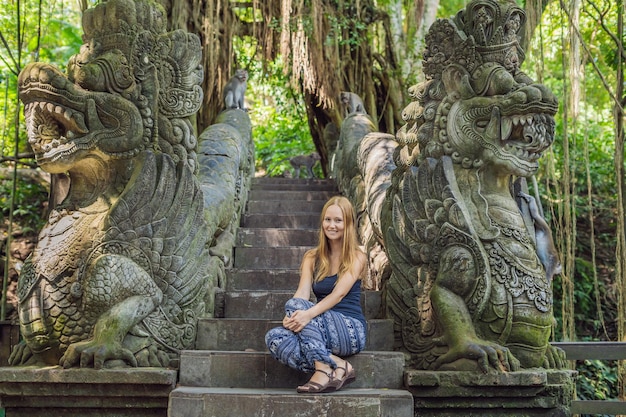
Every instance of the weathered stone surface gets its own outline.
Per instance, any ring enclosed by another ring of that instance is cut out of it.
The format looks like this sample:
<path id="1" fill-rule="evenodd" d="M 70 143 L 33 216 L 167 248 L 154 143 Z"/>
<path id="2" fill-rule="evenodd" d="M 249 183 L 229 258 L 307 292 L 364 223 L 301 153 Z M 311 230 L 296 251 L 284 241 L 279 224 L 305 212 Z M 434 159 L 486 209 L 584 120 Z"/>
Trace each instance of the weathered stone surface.
<path id="1" fill-rule="evenodd" d="M 165 10 L 151 0 L 110 0 L 85 11 L 83 22 L 85 45 L 69 62 L 67 74 L 45 63 L 31 63 L 19 76 L 20 98 L 24 102 L 29 141 L 41 168 L 53 176 L 66 176 L 70 185 L 53 189 L 51 213 L 31 257 L 26 261 L 18 283 L 19 311 L 23 341 L 17 345 L 9 362 L 16 365 L 56 365 L 100 368 L 104 366 L 172 366 L 178 350 L 194 347 L 197 318 L 214 314 L 214 295 L 224 282 L 224 268 L 232 264 L 232 250 L 254 167 L 254 150 L 249 117 L 244 111 L 230 110 L 219 115 L 214 125 L 196 139 L 194 116 L 202 102 L 201 46 L 197 36 L 180 30 L 167 32 Z"/>
<path id="2" fill-rule="evenodd" d="M 196 349 L 203 350 L 215 350 L 238 351 L 248 349 L 263 351 L 267 348 L 264 339 L 265 335 L 270 329 L 282 325 L 280 320 L 270 320 L 259 318 L 245 318 L 233 318 L 203 319 L 199 321 Z M 365 350 L 392 351 L 393 330 L 391 320 L 368 319 L 367 340 Z"/>
<path id="3" fill-rule="evenodd" d="M 273 247 L 299 246 L 314 247 L 319 237 L 319 229 L 295 229 L 273 228 L 245 228 L 238 231 L 236 242 L 238 246 Z"/>
<path id="4" fill-rule="evenodd" d="M 211 316 L 217 314 L 215 303 L 215 294 L 224 289 L 226 268 L 233 266 L 233 248 L 236 243 L 237 230 L 245 207 L 254 170 L 254 146 L 251 136 L 251 122 L 246 112 L 230 109 L 219 114 L 214 124 L 208 127 L 199 137 L 198 162 L 199 167 L 198 178 L 204 201 L 204 218 L 207 224 L 206 231 L 210 237 L 209 241 L 211 258 L 207 271 L 208 290 L 205 295 L 205 316 Z"/>
<path id="5" fill-rule="evenodd" d="M 279 290 L 267 290 L 267 289 L 256 291 L 247 290 L 243 291 L 227 291 L 223 293 L 225 306 L 224 311 L 224 317 L 231 318 L 238 318 L 251 317 L 275 320 L 281 320 L 284 316 L 284 304 L 292 297 L 297 286 L 297 281 L 291 289 Z M 361 303 L 364 314 L 366 318 L 382 318 L 382 296 L 380 292 L 364 290 L 361 294 Z"/>
<path id="6" fill-rule="evenodd" d="M 340 141 L 347 140 L 337 168 L 338 186 L 357 206 L 370 253 L 370 267 L 379 274 L 375 285 L 385 288 L 387 313 L 394 321 L 395 347 L 407 353 L 407 366 L 412 369 L 501 371 L 540 367 L 551 368 L 564 367 L 564 352 L 549 344 L 552 322 L 552 276 L 561 270 L 549 227 L 542 217 L 538 202 L 530 195 L 525 181 L 537 171 L 541 154 L 552 144 L 558 100 L 546 87 L 533 81 L 519 69 L 525 55 L 519 43 L 519 34 L 525 22 L 525 12 L 512 0 L 474 0 L 453 18 L 436 20 L 428 32 L 424 57 L 425 81 L 409 90 L 413 100 L 402 113 L 407 124 L 394 136 L 372 133 L 367 118 L 348 117 L 343 123 Z M 386 256 L 375 256 L 376 244 L 383 248 Z"/>
<path id="7" fill-rule="evenodd" d="M 266 270 L 244 269 L 233 269 L 228 270 L 228 279 L 226 289 L 228 291 L 236 291 L 249 290 L 253 291 L 258 290 L 267 290 L 268 283 L 272 284 L 272 289 L 279 291 L 295 291 L 299 282 L 299 269 L 276 269 Z"/>
<path id="8" fill-rule="evenodd" d="M 388 278 L 390 272 L 388 266 L 387 257 L 383 249 L 380 219 L 385 193 L 390 184 L 391 171 L 395 166 L 392 159 L 393 150 L 397 145 L 392 135 L 375 132 L 375 126 L 368 114 L 354 113 L 346 117 L 342 125 L 337 148 L 334 154 L 334 175 L 337 179 L 338 187 L 346 197 L 350 199 L 355 209 L 356 215 L 357 232 L 361 243 L 366 249 L 369 259 L 369 272 L 363 283 L 364 287 L 371 289 L 380 289 L 382 281 Z"/>
<path id="9" fill-rule="evenodd" d="M 403 390 L 383 390 L 361 389 L 334 393 L 302 396 L 293 390 L 264 390 L 217 388 L 195 388 L 186 387 L 175 390 L 172 394 L 169 417 L 208 417 L 218 415 L 222 417 L 243 417 L 285 416 L 314 417 L 322 416 L 331 417 L 412 417 L 411 409 L 412 401 L 410 394 Z"/>
<path id="10" fill-rule="evenodd" d="M 412 393 L 415 401 L 415 416 L 431 417 L 440 416 L 459 417 L 463 416 L 512 417 L 537 417 L 542 416 L 565 417 L 571 415 L 570 409 L 574 392 L 575 372 L 538 369 L 507 373 L 495 372 L 484 374 L 474 372 L 410 370 L 406 373 L 405 384 Z"/>
<path id="11" fill-rule="evenodd" d="M 169 366 L 176 350 L 194 345 L 196 318 L 205 314 L 204 296 L 210 284 L 205 276 L 208 262 L 206 225 L 203 220 L 203 204 L 194 172 L 197 168 L 196 138 L 190 119 L 202 102 L 200 57 L 201 47 L 197 36 L 180 31 L 166 32 L 165 14 L 161 7 L 150 1 L 113 0 L 85 11 L 83 22 L 85 46 L 69 61 L 67 75 L 46 63 L 30 63 L 19 75 L 20 98 L 24 103 L 29 142 L 42 169 L 53 175 L 68 175 L 69 187 L 52 190 L 54 206 L 31 257 L 26 261 L 18 283 L 19 312 L 23 341 L 15 348 L 11 364 L 39 364 L 101 368 L 106 361 L 144 366 Z"/>
<path id="12" fill-rule="evenodd" d="M 229 351 L 185 351 L 181 352 L 180 378 L 179 383 L 184 386 L 205 387 L 272 388 L 293 388 L 306 382 L 310 376 L 281 364 L 271 357 L 267 351 L 259 352 Z M 357 369 L 358 376 L 356 381 L 350 385 L 350 389 L 355 388 L 371 388 L 402 389 L 403 385 L 402 375 L 404 360 L 402 353 L 398 352 L 364 351 L 349 358 L 350 363 Z"/>
<path id="13" fill-rule="evenodd" d="M 1 406 L 6 409 L 7 417 L 46 417 L 50 416 L 89 417 L 134 416 L 166 417 L 169 393 L 176 387 L 177 371 L 158 368 L 125 369 L 107 370 L 79 369 L 66 370 L 59 367 L 6 367 L 0 369 L 0 390 L 2 394 Z"/>
<path id="14" fill-rule="evenodd" d="M 339 193 L 333 190 L 321 191 L 294 191 L 272 190 L 262 190 L 254 189 L 250 191 L 249 200 L 258 200 L 262 199 L 273 200 L 286 200 L 288 199 L 310 201 L 317 201 L 321 200 L 326 201 L 331 197 L 336 195 Z"/>
<path id="15" fill-rule="evenodd" d="M 241 269 L 265 269 L 280 264 L 285 269 L 298 269 L 302 261 L 303 254 L 312 248 L 305 245 L 305 247 L 284 247 L 268 248 L 258 247 L 254 248 L 240 247 L 235 248 L 235 267 Z M 276 262 L 280 259 L 280 263 Z"/>

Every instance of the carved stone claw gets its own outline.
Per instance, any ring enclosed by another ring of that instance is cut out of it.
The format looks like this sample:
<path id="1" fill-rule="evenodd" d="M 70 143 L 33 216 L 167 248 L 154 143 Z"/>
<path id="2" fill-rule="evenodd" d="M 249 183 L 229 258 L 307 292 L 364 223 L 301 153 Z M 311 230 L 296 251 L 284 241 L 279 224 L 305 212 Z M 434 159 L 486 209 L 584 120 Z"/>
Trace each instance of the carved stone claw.
<path id="1" fill-rule="evenodd" d="M 32 356 L 32 352 L 30 348 L 26 344 L 24 341 L 20 341 L 17 345 L 14 346 L 12 351 L 8 359 L 8 364 L 14 366 L 22 365 L 26 363 Z"/>
<path id="2" fill-rule="evenodd" d="M 65 353 L 58 363 L 64 368 L 70 368 L 78 365 L 82 368 L 87 368 L 93 366 L 94 369 L 101 369 L 105 366 L 105 362 L 111 360 L 121 360 L 133 367 L 137 367 L 137 361 L 132 352 L 122 347 L 120 343 L 116 342 L 100 343 L 91 340 L 73 344 L 69 346 Z"/>
<path id="3" fill-rule="evenodd" d="M 562 369 L 566 368 L 567 363 L 565 351 L 558 347 L 552 345 L 548 345 L 545 356 L 545 362 L 544 367 L 554 369 Z"/>
<path id="4" fill-rule="evenodd" d="M 468 340 L 460 344 L 453 346 L 444 354 L 437 359 L 434 364 L 434 368 L 438 369 L 446 364 L 450 364 L 458 360 L 467 359 L 475 362 L 478 367 L 483 373 L 487 373 L 490 369 L 503 372 L 516 371 L 520 369 L 520 363 L 507 348 L 496 344 L 492 344 L 484 341 L 478 340 L 472 341 Z"/>

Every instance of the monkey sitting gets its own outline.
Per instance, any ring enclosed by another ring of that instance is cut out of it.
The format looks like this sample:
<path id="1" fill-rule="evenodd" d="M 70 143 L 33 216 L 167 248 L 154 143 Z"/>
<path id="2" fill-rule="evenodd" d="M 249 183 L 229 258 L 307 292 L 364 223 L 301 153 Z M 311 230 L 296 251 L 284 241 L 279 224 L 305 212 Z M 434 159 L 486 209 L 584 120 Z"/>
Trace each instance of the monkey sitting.
<path id="1" fill-rule="evenodd" d="M 239 109 L 247 111 L 244 105 L 244 96 L 247 86 L 248 72 L 243 69 L 237 69 L 235 74 L 227 83 L 224 88 L 223 94 L 225 109 Z"/>
<path id="2" fill-rule="evenodd" d="M 315 176 L 313 170 L 313 168 L 317 161 L 321 160 L 319 153 L 315 152 L 307 155 L 300 155 L 292 157 L 281 159 L 278 163 L 288 160 L 294 170 L 293 174 L 293 178 L 299 178 L 300 174 L 300 168 L 302 167 L 306 168 L 307 172 L 308 178 L 314 178 Z"/>
<path id="3" fill-rule="evenodd" d="M 356 94 L 351 92 L 341 92 L 340 97 L 341 105 L 344 111 L 344 118 L 352 114 L 356 113 L 367 114 L 363 102 L 360 97 Z"/>

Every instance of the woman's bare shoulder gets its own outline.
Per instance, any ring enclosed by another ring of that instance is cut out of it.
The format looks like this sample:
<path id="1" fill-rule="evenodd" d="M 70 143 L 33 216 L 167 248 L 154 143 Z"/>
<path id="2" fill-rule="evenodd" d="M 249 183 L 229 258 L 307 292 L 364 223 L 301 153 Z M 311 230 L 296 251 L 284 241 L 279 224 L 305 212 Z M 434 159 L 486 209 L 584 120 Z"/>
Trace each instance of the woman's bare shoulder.
<path id="1" fill-rule="evenodd" d="M 306 252 L 305 253 L 302 259 L 302 268 L 307 268 L 312 270 L 315 264 L 317 256 L 317 250 L 315 249 L 311 249 Z"/>
<path id="2" fill-rule="evenodd" d="M 360 249 L 355 251 L 354 260 L 354 265 L 359 271 L 363 271 L 363 270 L 367 264 L 367 258 L 366 254 Z"/>
<path id="3" fill-rule="evenodd" d="M 318 251 L 316 247 L 305 252 L 304 256 L 303 257 L 303 261 L 305 260 L 309 261 L 313 260 L 317 257 L 317 253 Z"/>
<path id="4" fill-rule="evenodd" d="M 355 258 L 360 262 L 366 262 L 367 260 L 367 256 L 363 250 L 359 249 L 355 251 L 356 253 L 356 254 Z"/>

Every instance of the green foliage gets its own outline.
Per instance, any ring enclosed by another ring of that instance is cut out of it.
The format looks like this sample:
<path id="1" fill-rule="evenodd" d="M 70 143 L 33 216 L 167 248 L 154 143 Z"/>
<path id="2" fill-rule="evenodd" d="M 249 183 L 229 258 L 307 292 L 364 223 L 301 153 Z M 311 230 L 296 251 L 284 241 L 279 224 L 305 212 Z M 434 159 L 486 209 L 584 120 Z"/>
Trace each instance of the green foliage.
<path id="1" fill-rule="evenodd" d="M 589 168 L 591 182 L 594 192 L 610 196 L 614 194 L 615 186 L 615 178 L 613 160 L 614 147 L 613 142 L 614 133 L 611 118 L 599 117 L 594 110 L 581 114 L 576 126 L 572 120 L 568 120 L 568 133 L 570 170 L 574 173 L 574 192 L 578 197 L 577 205 L 586 205 L 587 183 L 587 165 L 585 153 L 588 152 Z M 563 121 L 557 113 L 555 141 L 550 152 L 542 160 L 538 174 L 538 178 L 548 178 L 552 181 L 558 181 L 562 179 L 565 160 L 563 141 L 565 137 L 563 130 Z M 555 167 L 553 171 L 548 171 L 551 166 Z M 587 142 L 587 151 L 585 149 L 585 142 Z M 548 163 L 547 158 L 553 160 Z"/>
<path id="2" fill-rule="evenodd" d="M 17 139 L 19 152 L 27 152 L 29 148 L 20 104 L 18 100 L 17 75 L 24 65 L 32 61 L 48 62 L 62 69 L 64 68 L 71 55 L 78 52 L 82 43 L 80 21 L 80 16 L 75 2 L 42 4 L 40 9 L 40 2 L 32 0 L 19 2 L 21 9 L 18 13 L 16 1 L 0 0 L 0 6 L 4 12 L 0 16 L 0 32 L 8 44 L 0 46 L 0 54 L 4 59 L 0 59 L 0 87 L 3 108 L 0 114 L 0 156 L 14 153 L 15 143 Z M 18 36 L 18 27 L 23 28 L 23 33 Z M 16 116 L 20 118 L 16 132 Z M 21 21 L 16 22 L 19 14 Z M 21 45 L 17 42 L 21 38 Z M 41 15 L 41 24 L 38 22 Z"/>
<path id="3" fill-rule="evenodd" d="M 39 57 L 39 61 L 53 63 L 63 69 L 70 58 L 70 57 L 78 52 L 83 42 L 81 37 L 82 29 L 72 22 L 65 20 L 61 20 L 57 19 L 50 19 L 46 24 L 47 29 L 44 33 L 40 42 Z M 36 38 L 32 38 L 29 43 L 28 48 L 29 51 L 34 51 L 36 47 Z"/>
<path id="4" fill-rule="evenodd" d="M 612 103 L 607 88 L 615 85 L 615 68 L 613 58 L 616 45 L 597 20 L 597 14 L 587 1 L 583 1 L 579 28 L 583 39 L 592 56 L 587 56 L 582 47 L 582 80 L 579 113 L 576 118 L 571 117 L 572 109 L 566 101 L 573 85 L 568 68 L 568 55 L 571 51 L 568 16 L 560 8 L 559 2 L 550 2 L 535 33 L 523 68 L 533 78 L 548 86 L 559 100 L 560 110 L 556 117 L 556 138 L 552 149 L 543 159 L 538 177 L 543 199 L 556 213 L 567 208 L 562 196 L 554 190 L 569 188 L 573 195 L 572 203 L 576 217 L 576 241 L 574 265 L 575 271 L 568 278 L 556 277 L 554 281 L 554 312 L 557 323 L 555 335 L 558 339 L 562 333 L 563 313 L 563 282 L 566 278 L 574 285 L 573 296 L 575 334 L 579 340 L 615 340 L 617 310 L 615 288 L 615 231 L 616 183 L 614 163 L 615 139 Z M 585 360 L 577 362 L 577 397 L 586 400 L 605 400 L 618 398 L 618 381 L 616 361 Z M 607 28 L 615 30 L 616 8 L 606 0 L 601 0 L 594 3 L 607 13 L 605 23 Z M 567 166 L 572 176 L 569 183 L 564 184 L 564 171 Z M 588 201 L 587 174 L 591 184 L 592 202 Z M 595 248 L 591 246 L 591 220 L 594 226 Z M 551 223 L 556 229 L 560 228 L 559 219 L 551 218 Z M 592 261 L 592 249 L 596 251 L 596 265 Z M 560 230 L 564 237 L 569 235 L 571 230 Z M 568 145 L 568 153 L 565 152 L 565 139 Z"/>
<path id="5" fill-rule="evenodd" d="M 363 41 L 363 37 L 367 30 L 367 24 L 354 18 L 357 12 L 353 4 L 347 2 L 340 14 L 332 15 L 327 16 L 330 29 L 325 42 L 328 45 L 334 45 L 337 41 L 339 46 L 348 46 L 352 49 L 357 48 Z"/>
<path id="6" fill-rule="evenodd" d="M 454 16 L 459 11 L 464 8 L 468 4 L 470 0 L 440 0 L 438 8 L 437 15 L 440 18 L 448 18 Z M 517 0 L 517 5 L 523 6 L 523 1 Z"/>
<path id="7" fill-rule="evenodd" d="M 615 138 L 612 102 L 606 87 L 615 86 L 615 68 L 611 66 L 611 54 L 616 48 L 611 37 L 597 20 L 597 13 L 588 1 L 583 1 L 579 25 L 581 36 L 592 56 L 586 55 L 584 46 L 581 50 L 582 78 L 578 114 L 572 118 L 572 106 L 566 102 L 572 88 L 572 81 L 568 66 L 568 55 L 571 51 L 568 17 L 557 1 L 549 4 L 535 33 L 523 68 L 530 76 L 550 88 L 559 100 L 559 112 L 556 117 L 556 137 L 552 150 L 543 157 L 538 177 L 543 200 L 548 203 L 547 213 L 562 211 L 567 207 L 562 196 L 554 190 L 570 188 L 573 198 L 571 203 L 576 216 L 575 272 L 569 278 L 574 285 L 574 321 L 578 338 L 607 340 L 595 300 L 596 275 L 602 312 L 609 339 L 615 337 L 616 304 L 610 293 L 614 284 L 616 183 L 614 163 Z M 595 3 L 605 13 L 605 28 L 615 31 L 616 7 L 607 0 L 601 0 Z M 557 277 L 554 282 L 555 298 L 554 312 L 558 323 L 556 334 L 561 335 L 562 295 L 561 278 Z M 595 233 L 596 266 L 592 264 L 591 229 L 589 210 L 593 210 L 592 216 Z M 587 174 L 591 183 L 592 207 L 589 208 Z M 558 218 L 549 218 L 556 229 L 564 227 Z M 564 184 L 564 172 L 567 167 L 571 175 L 569 182 Z M 573 231 L 561 230 L 562 236 L 568 236 Z M 567 139 L 568 153 L 564 151 Z"/>
<path id="8" fill-rule="evenodd" d="M 13 220 L 14 224 L 20 225 L 19 230 L 24 233 L 31 233 L 39 231 L 43 226 L 45 222 L 45 208 L 47 201 L 48 191 L 46 187 L 39 183 L 18 177 L 14 203 Z M 3 217 L 8 219 L 10 212 L 13 180 L 0 180 L 0 209 Z"/>
<path id="9" fill-rule="evenodd" d="M 574 317 L 574 321 L 576 325 L 576 333 L 584 338 L 590 338 L 594 340 L 601 339 L 605 337 L 603 325 L 597 309 L 593 269 L 593 264 L 588 260 L 578 256 L 575 260 L 575 275 L 573 279 L 574 285 L 574 302 L 575 308 Z M 604 316 L 605 325 L 611 322 L 615 315 L 614 309 L 615 307 L 614 302 L 608 298 L 606 284 L 603 280 L 599 280 L 598 285 L 598 289 L 601 305 L 605 309 Z M 561 314 L 562 304 L 562 277 L 557 277 L 554 281 L 554 309 L 557 322 L 556 334 L 561 334 L 562 324 L 562 318 Z"/>
<path id="10" fill-rule="evenodd" d="M 617 366 L 615 361 L 584 360 L 577 363 L 576 371 L 578 371 L 577 384 L 577 398 L 583 400 L 608 400 L 618 398 L 618 378 L 616 370 Z"/>
<path id="11" fill-rule="evenodd" d="M 258 172 L 264 171 L 271 176 L 278 176 L 291 169 L 287 160 L 292 156 L 311 153 L 315 150 L 310 135 L 308 124 L 304 121 L 292 118 L 285 114 L 280 113 L 280 109 L 267 106 L 256 110 L 256 116 L 265 119 L 264 123 L 253 126 L 256 155 L 256 167 Z"/>
<path id="12" fill-rule="evenodd" d="M 448 18 L 454 16 L 459 11 L 465 7 L 469 0 L 448 0 L 446 1 L 440 1 L 437 13 L 438 18 Z"/>
<path id="13" fill-rule="evenodd" d="M 286 159 L 292 156 L 311 153 L 315 151 L 308 124 L 307 116 L 302 96 L 289 86 L 289 76 L 283 73 L 283 66 L 280 58 L 274 62 L 268 63 L 263 67 L 260 60 L 254 59 L 254 41 L 250 39 L 238 39 L 235 46 L 238 56 L 247 57 L 249 77 L 246 98 L 249 104 L 253 129 L 252 133 L 255 144 L 256 164 L 256 171 L 261 174 L 268 173 L 272 176 L 282 175 L 286 171 L 292 169 Z"/>

